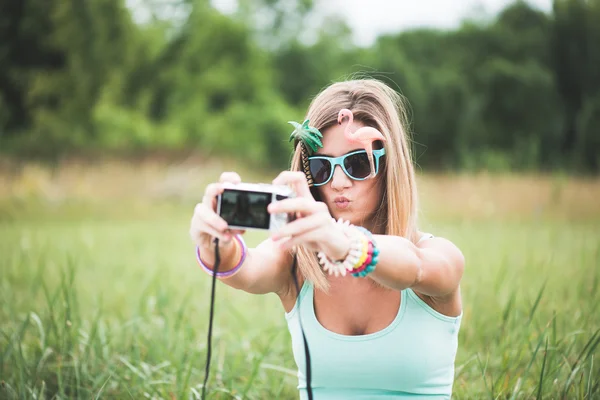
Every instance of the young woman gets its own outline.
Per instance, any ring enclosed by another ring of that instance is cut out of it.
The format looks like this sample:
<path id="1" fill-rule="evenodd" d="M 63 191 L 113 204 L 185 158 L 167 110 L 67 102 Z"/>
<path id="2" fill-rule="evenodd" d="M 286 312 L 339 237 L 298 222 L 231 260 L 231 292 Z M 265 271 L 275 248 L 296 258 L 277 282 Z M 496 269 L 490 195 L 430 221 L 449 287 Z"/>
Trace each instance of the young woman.
<path id="1" fill-rule="evenodd" d="M 226 222 L 215 213 L 216 197 L 223 189 L 219 182 L 207 186 L 202 203 L 196 205 L 189 234 L 197 245 L 197 258 L 209 273 L 214 261 L 214 238 L 219 238 L 221 259 L 219 279 L 232 287 L 256 294 L 276 293 L 281 300 L 292 339 L 293 351 L 298 368 L 300 397 L 306 398 L 305 354 L 300 325 L 301 321 L 309 345 L 312 370 L 311 388 L 315 399 L 347 399 L 412 398 L 445 399 L 451 396 L 462 308 L 459 284 L 464 270 L 464 259 L 460 250 L 449 240 L 419 231 L 417 223 L 417 191 L 406 128 L 406 114 L 399 95 L 385 84 L 375 80 L 355 80 L 331 84 L 312 101 L 307 114 L 311 126 L 322 133 L 321 146 L 298 137 L 290 171 L 283 171 L 272 183 L 292 186 L 298 196 L 269 205 L 270 213 L 296 213 L 297 218 L 255 248 L 246 249 L 239 235 L 244 232 L 229 230 Z M 372 164 L 369 159 L 369 149 L 355 140 L 357 129 L 373 127 L 383 136 L 373 142 Z M 300 291 L 298 295 L 291 273 L 293 254 L 297 256 Z M 221 175 L 220 182 L 241 182 L 239 174 L 228 172 Z"/>

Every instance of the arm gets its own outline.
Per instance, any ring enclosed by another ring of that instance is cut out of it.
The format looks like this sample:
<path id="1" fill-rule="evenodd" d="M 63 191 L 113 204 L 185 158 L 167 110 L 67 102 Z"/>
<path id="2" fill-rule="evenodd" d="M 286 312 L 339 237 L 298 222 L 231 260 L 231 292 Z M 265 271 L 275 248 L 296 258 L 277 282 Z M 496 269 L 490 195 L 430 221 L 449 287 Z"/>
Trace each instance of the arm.
<path id="1" fill-rule="evenodd" d="M 249 248 L 243 264 L 237 272 L 231 276 L 217 279 L 230 286 L 254 294 L 276 293 L 280 295 L 286 292 L 290 286 L 291 272 L 290 268 L 292 261 L 291 255 L 287 251 L 283 251 L 273 245 L 272 239 L 267 239 L 254 248 Z M 225 245 L 226 247 L 220 246 L 221 264 L 219 271 L 231 270 L 240 259 L 241 253 L 237 245 Z M 214 265 L 214 247 L 201 253 L 202 259 L 209 266 Z"/>
<path id="2" fill-rule="evenodd" d="M 241 234 L 245 232 L 238 230 L 230 230 L 227 223 L 216 212 L 216 197 L 223 192 L 223 185 L 214 183 L 207 186 L 201 203 L 196 205 L 190 224 L 190 235 L 193 242 L 198 246 L 201 260 L 210 270 L 215 264 L 213 239 L 219 238 L 220 261 L 219 271 L 224 272 L 232 270 L 241 259 L 241 248 L 232 237 L 235 234 Z M 243 264 L 232 276 L 218 278 L 230 286 L 250 293 L 261 294 L 273 292 L 281 295 L 287 293 L 292 278 L 290 267 L 292 260 L 290 253 L 275 247 L 270 239 L 263 242 L 255 248 L 249 249 Z M 220 178 L 220 182 L 240 183 L 241 179 L 238 174 L 231 172 L 224 172 Z"/>
<path id="3" fill-rule="evenodd" d="M 377 266 L 369 276 L 380 284 L 398 290 L 409 288 L 431 297 L 447 299 L 457 292 L 464 267 L 464 258 L 459 249 L 447 240 L 440 238 L 431 239 L 416 245 L 402 237 L 387 235 L 373 235 L 380 251 Z M 280 231 L 272 235 L 276 248 L 289 249 L 300 244 L 315 252 L 323 252 L 335 260 L 343 260 L 350 250 L 350 241 L 332 219 L 327 207 L 324 203 L 315 201 L 310 192 L 303 172 L 284 171 L 275 179 L 274 184 L 292 184 L 297 194 L 296 198 L 282 200 L 269 206 L 269 213 L 295 213 L 301 217 L 285 225 Z"/>
<path id="4" fill-rule="evenodd" d="M 380 235 L 373 235 L 380 250 L 378 263 L 374 271 L 369 276 L 374 280 L 381 284 L 394 289 L 401 290 L 411 288 L 425 295 L 436 298 L 445 298 L 455 293 L 458 288 L 463 274 L 465 261 L 462 253 L 454 244 L 444 238 L 435 238 L 423 241 L 416 245 L 404 238 L 396 236 Z"/>

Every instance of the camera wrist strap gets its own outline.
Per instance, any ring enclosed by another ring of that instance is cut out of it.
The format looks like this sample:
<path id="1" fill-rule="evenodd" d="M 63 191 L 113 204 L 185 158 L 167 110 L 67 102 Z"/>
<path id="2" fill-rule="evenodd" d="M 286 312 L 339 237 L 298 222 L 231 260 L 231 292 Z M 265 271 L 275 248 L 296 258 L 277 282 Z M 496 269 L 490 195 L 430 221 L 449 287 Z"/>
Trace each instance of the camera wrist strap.
<path id="1" fill-rule="evenodd" d="M 209 316 L 209 324 L 207 342 L 207 355 L 205 367 L 205 373 L 204 382 L 202 388 L 202 394 L 201 399 L 206 400 L 206 388 L 210 371 L 211 349 L 212 330 L 213 324 L 215 298 L 216 278 L 220 262 L 219 245 L 219 240 L 215 238 L 215 262 L 213 268 L 211 291 L 210 309 Z M 306 338 L 302 324 L 300 310 L 300 305 L 298 302 L 298 317 L 302 335 L 305 350 L 307 393 L 309 400 L 313 400 L 313 397 L 311 383 L 311 365 L 310 354 Z M 300 291 L 296 273 L 297 267 L 297 257 L 294 253 L 292 268 L 291 270 L 298 297 L 299 297 Z"/>
<path id="2" fill-rule="evenodd" d="M 219 244 L 219 240 L 215 238 L 215 262 L 213 268 L 210 305 L 209 320 L 208 334 L 207 341 L 207 355 L 205 367 L 205 375 L 203 384 L 202 389 L 202 393 L 201 400 L 206 400 L 206 388 L 209 375 L 210 368 L 211 352 L 211 347 L 212 332 L 214 312 L 215 294 L 216 282 L 216 277 L 220 263 Z"/>

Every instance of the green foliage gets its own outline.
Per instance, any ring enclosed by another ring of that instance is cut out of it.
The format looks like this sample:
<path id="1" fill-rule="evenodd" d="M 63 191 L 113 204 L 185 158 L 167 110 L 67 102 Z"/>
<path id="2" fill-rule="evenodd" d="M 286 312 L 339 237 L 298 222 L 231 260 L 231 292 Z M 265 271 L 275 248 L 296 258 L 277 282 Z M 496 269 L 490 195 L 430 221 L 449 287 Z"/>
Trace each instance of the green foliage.
<path id="1" fill-rule="evenodd" d="M 597 155 L 600 151 L 595 107 L 600 87 L 600 2 L 596 0 L 555 0 L 552 14 L 546 14 L 519 0 L 509 5 L 491 22 L 468 21 L 456 30 L 419 29 L 380 37 L 369 49 L 352 46 L 349 28 L 338 16 L 329 16 L 321 27 L 315 26 L 313 0 L 242 0 L 233 14 L 225 15 L 216 10 L 208 0 L 192 0 L 170 4 L 141 1 L 137 4 L 153 17 L 139 22 L 123 0 L 92 0 L 85 2 L 0 1 L 0 129 L 0 146 L 3 152 L 25 155 L 54 155 L 89 147 L 111 149 L 196 148 L 207 154 L 233 155 L 253 163 L 286 167 L 291 149 L 285 142 L 286 121 L 303 114 L 312 97 L 331 82 L 357 75 L 382 79 L 407 97 L 417 163 L 425 168 L 507 168 L 521 170 L 568 168 L 578 171 L 599 172 Z"/>

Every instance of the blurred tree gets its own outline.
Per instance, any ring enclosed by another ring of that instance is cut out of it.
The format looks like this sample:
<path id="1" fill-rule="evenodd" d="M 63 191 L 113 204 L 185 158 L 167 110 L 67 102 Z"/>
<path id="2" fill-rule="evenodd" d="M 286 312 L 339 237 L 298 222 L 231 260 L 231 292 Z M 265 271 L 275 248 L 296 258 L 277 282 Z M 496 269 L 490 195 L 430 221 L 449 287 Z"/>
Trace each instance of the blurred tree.
<path id="1" fill-rule="evenodd" d="M 0 79 L 0 89 L 5 103 L 11 108 L 5 129 L 14 135 L 24 129 L 29 129 L 30 133 L 21 139 L 32 141 L 43 140 L 45 144 L 37 149 L 47 151 L 55 151 L 57 147 L 75 143 L 83 143 L 96 134 L 91 116 L 102 89 L 113 71 L 121 65 L 126 51 L 131 25 L 130 15 L 122 1 L 98 0 L 84 2 L 74 1 L 51 1 L 39 3 L 31 0 L 14 2 L 3 0 L 0 25 L 9 39 L 2 42 Z"/>
<path id="2" fill-rule="evenodd" d="M 28 106 L 27 94 L 33 74 L 37 71 L 54 71 L 65 67 L 66 60 L 65 54 L 50 43 L 47 38 L 53 29 L 53 24 L 49 16 L 53 8 L 52 2 L 44 2 L 35 6 L 29 1 L 0 0 L 0 97 L 4 111 L 0 117 L 0 135 L 15 135 L 22 130 L 31 127 L 31 111 Z"/>
<path id="3" fill-rule="evenodd" d="M 379 38 L 371 54 L 372 65 L 383 74 L 379 78 L 388 83 L 406 97 L 409 111 L 415 156 L 419 164 L 435 167 L 447 166 L 452 163 L 452 151 L 456 137 L 460 114 L 464 98 L 462 83 L 463 79 L 456 75 L 456 68 L 451 67 L 452 59 L 448 57 L 446 35 L 442 32 L 426 29 L 420 29 Z"/>
<path id="4" fill-rule="evenodd" d="M 352 71 L 353 67 L 357 61 L 353 49 L 346 44 L 351 43 L 350 35 L 351 31 L 343 20 L 332 17 L 328 22 L 327 26 L 316 32 L 317 42 L 309 46 L 294 38 L 273 51 L 273 61 L 276 83 L 284 98 L 288 103 L 295 107 L 306 108 L 311 99 L 323 88 L 334 79 L 341 79 L 343 75 Z"/>
<path id="5" fill-rule="evenodd" d="M 279 129 L 285 129 L 285 104 L 273 86 L 272 72 L 267 53 L 253 41 L 248 27 L 238 21 L 220 13 L 211 6 L 207 0 L 195 1 L 188 19 L 175 36 L 171 38 L 154 64 L 153 90 L 149 110 L 151 118 L 158 123 L 166 122 L 176 127 L 175 134 L 180 135 L 183 143 L 202 149 L 205 153 L 232 154 L 255 161 L 279 163 L 287 162 L 289 154 L 283 131 L 275 129 L 276 121 L 281 121 Z M 266 145 L 274 146 L 267 151 Z M 279 133 L 281 140 L 276 139 Z M 265 157 L 269 153 L 273 157 Z"/>
<path id="6" fill-rule="evenodd" d="M 307 18 L 309 17 L 314 6 L 314 0 L 238 0 L 238 5 L 235 17 L 251 30 L 255 39 L 257 39 L 259 44 L 265 48 L 272 50 L 298 39 L 302 37 L 305 30 L 309 29 L 310 22 Z"/>
<path id="7" fill-rule="evenodd" d="M 553 4 L 554 18 L 553 28 L 551 32 L 551 45 L 554 74 L 560 94 L 565 115 L 565 122 L 561 147 L 562 153 L 577 160 L 581 154 L 577 149 L 586 149 L 584 138 L 580 131 L 579 121 L 587 101 L 591 103 L 590 108 L 594 110 L 595 98 L 600 91 L 600 74 L 598 66 L 600 59 L 600 6 L 598 0 L 555 0 Z M 596 146 L 595 151 L 600 151 Z"/>
<path id="8" fill-rule="evenodd" d="M 579 120 L 579 125 L 581 133 L 580 147 L 578 153 L 582 155 L 579 165 L 583 170 L 600 171 L 600 93 L 597 93 L 595 97 L 591 97 L 587 98 Z"/>
<path id="9" fill-rule="evenodd" d="M 495 58 L 485 62 L 479 73 L 478 79 L 485 88 L 481 111 L 481 116 L 486 130 L 472 134 L 472 144 L 476 144 L 478 148 L 487 148 L 512 155 L 513 160 L 512 165 L 516 168 L 534 168 L 540 166 L 542 141 L 550 139 L 558 121 L 553 112 L 556 108 L 554 88 L 551 73 L 532 60 L 520 63 L 516 63 L 500 58 Z"/>
<path id="10" fill-rule="evenodd" d="M 504 58 L 517 62 L 528 60 L 532 60 L 543 66 L 549 66 L 550 62 L 548 42 L 547 38 L 550 32 L 551 26 L 551 22 L 549 16 L 543 12 L 536 9 L 523 0 L 517 0 L 501 11 L 495 22 L 491 27 L 492 32 L 497 35 L 498 52 L 502 54 Z"/>
<path id="11" fill-rule="evenodd" d="M 556 155 L 557 135 L 559 134 L 560 114 L 555 112 L 558 107 L 556 89 L 550 67 L 548 42 L 547 40 L 550 24 L 548 16 L 533 8 L 523 1 L 517 1 L 503 10 L 489 29 L 494 49 L 485 54 L 473 75 L 473 89 L 481 93 L 481 115 L 483 128 L 479 138 L 472 134 L 474 142 L 480 146 L 511 155 L 513 168 L 536 168 L 543 162 L 549 162 Z"/>

